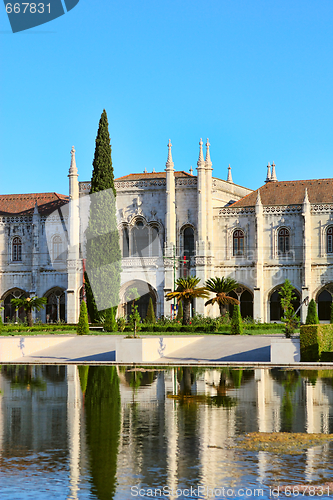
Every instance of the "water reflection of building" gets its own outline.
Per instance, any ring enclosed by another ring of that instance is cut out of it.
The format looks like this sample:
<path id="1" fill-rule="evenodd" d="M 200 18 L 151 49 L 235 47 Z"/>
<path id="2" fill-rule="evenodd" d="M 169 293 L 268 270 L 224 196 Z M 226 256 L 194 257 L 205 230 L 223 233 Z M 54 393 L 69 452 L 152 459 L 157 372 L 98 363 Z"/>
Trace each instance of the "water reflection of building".
<path id="1" fill-rule="evenodd" d="M 0 453 L 2 458 L 19 457 L 36 454 L 35 461 L 39 464 L 39 454 L 47 453 L 55 468 L 67 474 L 72 499 L 78 498 L 85 479 L 87 489 L 91 488 L 97 498 L 113 498 L 117 478 L 118 490 L 128 492 L 128 477 L 134 478 L 136 483 L 153 487 L 165 485 L 175 489 L 186 484 L 219 485 L 223 482 L 232 488 L 240 479 L 239 450 L 229 448 L 230 440 L 240 434 L 253 431 L 270 432 L 286 431 L 333 432 L 332 415 L 333 391 L 331 373 L 306 372 L 302 378 L 300 372 L 261 369 L 249 370 L 216 369 L 212 370 L 171 369 L 164 371 L 148 370 L 144 372 L 108 367 L 107 382 L 110 386 L 103 393 L 104 367 L 95 368 L 95 378 L 89 378 L 87 366 L 79 373 L 77 367 L 2 367 L 0 374 Z M 289 463 L 292 468 L 292 458 L 276 459 L 273 464 L 269 462 L 267 453 L 259 452 L 257 458 L 258 477 L 263 481 L 272 471 L 278 476 Z M 310 450 L 300 459 L 307 479 L 314 478 L 322 460 L 328 460 L 330 450 L 325 446 L 320 456 L 315 450 Z M 99 462 L 98 451 L 102 449 L 104 465 Z M 96 441 L 104 439 L 102 446 L 93 442 L 93 434 Z M 115 401 L 120 393 L 119 404 Z"/>

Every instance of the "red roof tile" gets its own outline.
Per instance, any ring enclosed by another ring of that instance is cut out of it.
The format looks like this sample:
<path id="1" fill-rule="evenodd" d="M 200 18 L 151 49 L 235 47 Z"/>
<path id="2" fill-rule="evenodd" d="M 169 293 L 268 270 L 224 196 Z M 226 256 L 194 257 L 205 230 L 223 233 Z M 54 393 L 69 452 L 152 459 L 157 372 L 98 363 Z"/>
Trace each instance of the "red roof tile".
<path id="1" fill-rule="evenodd" d="M 313 180 L 287 181 L 269 182 L 259 188 L 261 200 L 264 206 L 291 205 L 302 204 L 305 196 L 305 190 L 307 187 L 309 201 L 313 204 L 318 203 L 333 203 L 333 179 L 317 179 Z M 258 189 L 231 205 L 233 207 L 250 207 L 255 205 L 258 193 Z"/>
<path id="2" fill-rule="evenodd" d="M 37 200 L 38 210 L 40 215 L 48 215 L 68 202 L 69 198 L 67 196 L 59 194 L 52 192 L 54 193 L 40 193 L 24 194 L 0 195 L 0 215 L 33 215 L 35 205 Z"/>

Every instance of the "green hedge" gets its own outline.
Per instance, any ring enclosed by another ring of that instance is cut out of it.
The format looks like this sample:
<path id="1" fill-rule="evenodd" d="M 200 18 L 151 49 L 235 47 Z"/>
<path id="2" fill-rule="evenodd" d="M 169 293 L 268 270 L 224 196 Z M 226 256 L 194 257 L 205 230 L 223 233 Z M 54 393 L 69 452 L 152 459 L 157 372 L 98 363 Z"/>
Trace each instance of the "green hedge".
<path id="1" fill-rule="evenodd" d="M 316 325 L 302 325 L 300 328 L 300 339 L 301 361 L 320 361 L 323 353 L 331 352 L 333 349 L 333 324 L 318 324 Z"/>
<path id="2" fill-rule="evenodd" d="M 2 334 L 6 336 L 6 333 L 17 332 L 42 332 L 65 331 L 75 331 L 78 325 L 59 324 L 55 324 L 49 325 L 40 324 L 42 325 L 35 325 L 31 327 L 26 326 L 22 325 L 4 325 L 2 329 Z"/>

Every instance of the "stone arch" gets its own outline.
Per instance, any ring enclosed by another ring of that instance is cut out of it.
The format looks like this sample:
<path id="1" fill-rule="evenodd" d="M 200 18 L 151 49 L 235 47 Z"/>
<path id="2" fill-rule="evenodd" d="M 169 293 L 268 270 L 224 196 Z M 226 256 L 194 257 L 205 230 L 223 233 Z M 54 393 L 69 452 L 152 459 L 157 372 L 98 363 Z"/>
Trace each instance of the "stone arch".
<path id="1" fill-rule="evenodd" d="M 149 301 L 150 298 L 152 298 L 154 309 L 156 315 L 157 298 L 158 298 L 156 289 L 153 286 L 146 282 L 141 280 L 132 280 L 123 284 L 120 289 L 120 304 L 118 310 L 118 316 L 128 317 L 131 313 L 132 305 L 132 301 L 128 299 L 128 295 L 130 288 L 136 288 L 140 297 L 135 303 L 138 307 L 139 312 L 142 320 L 146 317 Z"/>
<path id="2" fill-rule="evenodd" d="M 279 293 L 284 283 L 280 283 L 282 284 L 278 285 L 271 290 L 268 296 L 269 308 L 269 317 L 270 321 L 280 321 L 283 316 L 283 310 L 281 304 L 281 297 Z M 301 295 L 298 289 L 294 286 L 294 293 L 297 298 L 293 301 L 293 305 L 295 312 L 300 305 L 301 299 Z"/>
<path id="3" fill-rule="evenodd" d="M 333 283 L 328 283 L 319 289 L 316 295 L 316 300 L 319 320 L 324 321 L 330 320 L 333 291 Z"/>
<path id="4" fill-rule="evenodd" d="M 59 287 L 53 287 L 47 291 L 44 295 L 47 299 L 47 303 L 45 307 L 46 315 L 46 323 L 50 322 L 53 323 L 61 321 L 66 321 L 65 292 L 63 288 Z"/>
<path id="5" fill-rule="evenodd" d="M 228 294 L 230 296 L 240 301 L 240 310 L 242 318 L 249 317 L 253 317 L 253 292 L 249 288 L 245 286 L 240 284 L 238 288 Z M 231 317 L 233 313 L 233 305 L 229 305 L 229 313 Z"/>
<path id="6" fill-rule="evenodd" d="M 12 298 L 28 297 L 30 295 L 23 290 L 15 287 L 5 292 L 1 298 L 1 302 L 2 300 L 4 305 L 3 317 L 5 323 L 10 322 L 15 322 L 19 320 L 23 322 L 26 318 L 26 314 L 23 308 L 20 308 L 17 312 L 15 308 L 11 303 Z"/>

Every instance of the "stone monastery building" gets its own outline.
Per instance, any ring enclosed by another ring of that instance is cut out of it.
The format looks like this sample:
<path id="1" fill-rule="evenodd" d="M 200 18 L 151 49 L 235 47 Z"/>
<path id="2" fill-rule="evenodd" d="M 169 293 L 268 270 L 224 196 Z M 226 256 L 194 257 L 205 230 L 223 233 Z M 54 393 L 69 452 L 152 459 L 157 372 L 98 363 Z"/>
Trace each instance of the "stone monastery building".
<path id="1" fill-rule="evenodd" d="M 128 290 L 136 286 L 140 295 L 139 308 L 142 318 L 146 314 L 149 298 L 152 297 L 157 316 L 171 315 L 171 303 L 165 300 L 165 293 L 173 290 L 175 277 L 195 275 L 201 279 L 201 284 L 211 277 L 231 276 L 240 284 L 233 296 L 240 300 L 242 314 L 265 322 L 280 320 L 281 312 L 278 292 L 285 279 L 289 279 L 295 288 L 297 299 L 295 303 L 296 309 L 306 297 L 316 299 L 320 320 L 329 320 L 333 289 L 333 179 L 282 182 L 277 180 L 274 163 L 267 166 L 267 177 L 263 186 L 254 191 L 233 183 L 229 166 L 227 181 L 213 177 L 208 139 L 204 158 L 203 145 L 201 139 L 196 174 L 175 170 L 169 140 L 166 167 L 162 172 L 131 174 L 115 179 L 120 240 L 122 251 L 122 269 L 119 314 L 128 313 Z M 4 306 L 2 313 L 4 321 L 12 320 L 16 314 L 10 302 L 13 297 L 35 295 L 48 297 L 47 308 L 39 313 L 42 320 L 78 322 L 80 301 L 83 297 L 83 253 L 84 239 L 80 225 L 80 211 L 78 203 L 68 203 L 89 194 L 90 182 L 79 182 L 73 147 L 69 176 L 69 196 L 52 193 L 41 193 L 0 196 L 0 298 Z M 192 305 L 199 314 L 218 315 L 218 306 L 205 306 L 201 298 Z M 301 320 L 305 321 L 307 306 L 301 307 Z"/>

